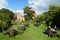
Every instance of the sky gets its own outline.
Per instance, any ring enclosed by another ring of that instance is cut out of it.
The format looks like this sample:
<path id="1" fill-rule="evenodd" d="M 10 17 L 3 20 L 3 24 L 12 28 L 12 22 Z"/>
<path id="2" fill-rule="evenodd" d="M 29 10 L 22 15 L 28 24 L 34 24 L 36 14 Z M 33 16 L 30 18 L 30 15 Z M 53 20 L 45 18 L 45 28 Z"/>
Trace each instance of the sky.
<path id="1" fill-rule="evenodd" d="M 44 12 L 48 10 L 49 5 L 54 4 L 60 4 L 60 0 L 0 0 L 0 9 L 3 8 L 7 8 L 15 12 L 19 12 L 19 11 L 23 13 L 23 9 L 25 6 L 29 6 L 35 9 L 36 13 L 39 14 Z"/>

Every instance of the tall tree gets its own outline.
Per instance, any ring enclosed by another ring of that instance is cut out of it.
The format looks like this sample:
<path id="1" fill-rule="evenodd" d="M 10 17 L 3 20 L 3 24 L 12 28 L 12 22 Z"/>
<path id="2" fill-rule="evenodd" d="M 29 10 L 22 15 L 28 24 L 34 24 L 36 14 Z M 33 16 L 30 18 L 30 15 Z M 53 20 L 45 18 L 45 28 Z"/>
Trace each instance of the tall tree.
<path id="1" fill-rule="evenodd" d="M 27 6 L 24 8 L 24 12 L 25 16 L 24 14 L 26 20 L 31 20 L 35 13 L 34 9 L 33 11 L 31 7 Z"/>
<path id="2" fill-rule="evenodd" d="M 13 12 L 8 9 L 3 8 L 1 9 L 0 10 L 0 29 L 2 26 L 2 30 L 4 28 L 8 29 L 7 28 L 11 26 L 11 22 L 13 18 L 14 14 Z"/>
<path id="3" fill-rule="evenodd" d="M 51 5 L 50 4 L 49 9 L 45 14 L 47 18 L 46 21 L 47 19 L 47 23 L 48 25 L 51 21 L 52 22 L 52 26 L 56 25 L 59 29 L 60 27 L 60 6 L 58 5 Z"/>

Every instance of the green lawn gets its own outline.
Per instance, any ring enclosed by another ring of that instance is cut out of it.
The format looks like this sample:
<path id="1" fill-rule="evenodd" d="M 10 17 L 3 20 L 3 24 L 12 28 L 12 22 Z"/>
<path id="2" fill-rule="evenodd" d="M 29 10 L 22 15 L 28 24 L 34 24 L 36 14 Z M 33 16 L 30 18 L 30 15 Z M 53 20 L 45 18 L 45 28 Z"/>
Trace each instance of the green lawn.
<path id="1" fill-rule="evenodd" d="M 7 35 L 3 35 L 1 32 L 0 35 L 0 40 L 60 40 L 59 38 L 55 37 L 53 38 L 49 37 L 43 33 L 43 32 L 46 27 L 46 26 L 42 24 L 38 27 L 33 26 L 33 25 L 32 23 L 28 29 L 27 27 L 27 31 L 26 29 L 22 35 L 19 35 L 21 34 L 17 35 L 14 39 L 14 37 L 10 37 L 10 39 Z M 60 34 L 60 31 L 59 32 Z"/>

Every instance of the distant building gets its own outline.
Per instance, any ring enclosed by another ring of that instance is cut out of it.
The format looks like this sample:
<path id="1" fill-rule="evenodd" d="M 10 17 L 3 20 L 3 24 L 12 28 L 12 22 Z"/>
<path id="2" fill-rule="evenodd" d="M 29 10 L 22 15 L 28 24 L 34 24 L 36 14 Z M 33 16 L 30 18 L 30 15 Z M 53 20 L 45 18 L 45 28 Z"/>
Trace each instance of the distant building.
<path id="1" fill-rule="evenodd" d="M 17 20 L 21 22 L 24 21 L 25 21 L 24 16 L 21 15 L 21 12 L 20 12 L 18 13 L 17 14 Z"/>
<path id="2" fill-rule="evenodd" d="M 16 13 L 15 17 L 14 15 L 15 20 L 20 22 L 25 21 L 24 15 L 23 17 L 21 14 L 21 12 L 17 12 L 19 13 Z"/>
<path id="3" fill-rule="evenodd" d="M 15 20 L 21 22 L 25 21 L 25 18 L 22 14 L 22 12 L 17 12 L 16 14 L 15 12 L 14 19 Z M 34 13 L 34 15 L 31 20 L 33 20 L 37 17 L 36 13 Z"/>

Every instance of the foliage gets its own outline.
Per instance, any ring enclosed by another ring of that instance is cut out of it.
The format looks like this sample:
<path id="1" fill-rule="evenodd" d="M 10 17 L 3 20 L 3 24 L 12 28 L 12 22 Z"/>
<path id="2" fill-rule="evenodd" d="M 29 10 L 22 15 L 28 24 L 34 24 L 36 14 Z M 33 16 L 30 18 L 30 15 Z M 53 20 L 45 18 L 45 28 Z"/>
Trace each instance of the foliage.
<path id="1" fill-rule="evenodd" d="M 37 20 L 35 21 L 41 23 L 46 20 L 46 17 L 43 13 L 42 15 L 38 15 L 35 20 Z"/>
<path id="2" fill-rule="evenodd" d="M 55 25 L 60 28 L 59 25 L 60 27 L 59 23 L 60 25 L 60 6 L 58 5 L 50 5 L 49 8 L 48 12 L 46 13 L 47 19 L 48 24 L 51 20 L 52 26 L 54 26 Z"/>
<path id="3" fill-rule="evenodd" d="M 24 8 L 24 12 L 25 16 L 24 14 L 26 20 L 31 20 L 35 13 L 34 9 L 33 11 L 31 7 L 27 6 Z"/>
<path id="4" fill-rule="evenodd" d="M 6 28 L 4 27 L 8 27 L 6 29 L 11 26 L 11 22 L 13 18 L 14 14 L 13 12 L 8 9 L 3 8 L 1 9 L 0 10 L 0 26 Z"/>
<path id="5" fill-rule="evenodd" d="M 8 9 L 2 8 L 0 11 L 0 20 L 9 20 L 13 19 L 13 14 L 14 16 L 13 12 Z"/>
<path id="6" fill-rule="evenodd" d="M 50 9 L 46 12 L 45 12 L 37 17 L 36 20 L 37 21 L 39 22 L 46 21 L 46 24 L 49 25 L 53 26 L 56 25 L 60 30 L 60 6 L 58 5 L 50 5 L 49 8 Z"/>

